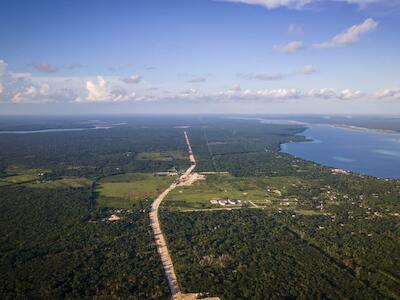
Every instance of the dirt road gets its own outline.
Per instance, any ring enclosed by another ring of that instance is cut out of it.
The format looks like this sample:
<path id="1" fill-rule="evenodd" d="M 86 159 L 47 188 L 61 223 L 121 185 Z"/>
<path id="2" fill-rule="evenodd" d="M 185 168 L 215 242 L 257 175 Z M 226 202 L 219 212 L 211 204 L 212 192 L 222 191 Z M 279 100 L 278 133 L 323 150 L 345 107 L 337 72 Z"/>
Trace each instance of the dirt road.
<path id="1" fill-rule="evenodd" d="M 173 183 L 164 191 L 158 196 L 152 204 L 150 214 L 150 224 L 153 231 L 154 236 L 157 249 L 160 255 L 162 263 L 172 295 L 172 299 L 177 300 L 192 299 L 196 299 L 196 294 L 185 294 L 181 293 L 174 268 L 172 260 L 168 249 L 165 238 L 161 230 L 158 214 L 158 210 L 161 203 L 168 194 L 170 192 L 183 182 L 190 180 L 191 173 L 196 168 L 196 163 L 187 133 L 185 130 L 184 134 L 186 142 L 188 147 L 189 153 L 189 157 L 191 165 L 178 180 Z"/>

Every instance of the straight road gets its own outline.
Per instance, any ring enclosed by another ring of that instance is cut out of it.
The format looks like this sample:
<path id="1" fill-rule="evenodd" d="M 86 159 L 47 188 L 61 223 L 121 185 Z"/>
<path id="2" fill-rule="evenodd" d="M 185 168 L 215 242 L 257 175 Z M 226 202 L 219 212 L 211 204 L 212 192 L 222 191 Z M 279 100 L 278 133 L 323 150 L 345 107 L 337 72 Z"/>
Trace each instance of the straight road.
<path id="1" fill-rule="evenodd" d="M 180 290 L 173 264 L 173 262 L 168 249 L 165 238 L 161 230 L 161 227 L 159 221 L 158 210 L 161 203 L 169 193 L 178 186 L 180 182 L 187 180 L 195 168 L 196 166 L 196 161 L 194 157 L 188 136 L 186 130 L 184 133 L 185 138 L 188 148 L 191 165 L 178 180 L 173 183 L 164 191 L 158 196 L 152 204 L 149 216 L 150 216 L 150 223 L 153 233 L 157 249 L 159 254 L 161 258 L 162 263 L 172 295 L 172 299 L 176 300 L 187 299 L 187 295 L 183 294 Z"/>

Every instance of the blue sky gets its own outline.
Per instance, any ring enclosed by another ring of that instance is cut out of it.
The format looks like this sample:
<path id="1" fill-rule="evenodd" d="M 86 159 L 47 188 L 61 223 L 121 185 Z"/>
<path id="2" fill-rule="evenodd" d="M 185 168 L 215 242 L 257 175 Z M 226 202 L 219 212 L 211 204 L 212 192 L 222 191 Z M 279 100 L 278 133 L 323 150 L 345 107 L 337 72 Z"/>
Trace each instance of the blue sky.
<path id="1" fill-rule="evenodd" d="M 344 113 L 400 113 L 400 0 L 238 0 L 214 1 L 210 0 L 60 1 L 40 1 L 2 0 L 0 6 L 0 113 L 7 114 L 29 113 L 74 113 L 201 112 Z"/>

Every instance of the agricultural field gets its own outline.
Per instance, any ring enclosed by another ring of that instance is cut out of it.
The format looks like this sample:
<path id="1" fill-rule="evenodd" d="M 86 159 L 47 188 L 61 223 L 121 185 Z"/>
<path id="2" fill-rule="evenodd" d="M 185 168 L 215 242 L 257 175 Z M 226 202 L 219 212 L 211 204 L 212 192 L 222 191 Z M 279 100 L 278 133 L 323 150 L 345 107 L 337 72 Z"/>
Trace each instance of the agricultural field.
<path id="1" fill-rule="evenodd" d="M 174 176 L 156 176 L 151 173 L 126 173 L 128 174 L 117 175 L 103 178 L 97 182 L 96 188 L 95 192 L 97 196 L 97 204 L 102 207 L 119 208 L 129 209 L 141 200 L 148 199 L 153 199 L 172 183 L 177 178 Z"/>

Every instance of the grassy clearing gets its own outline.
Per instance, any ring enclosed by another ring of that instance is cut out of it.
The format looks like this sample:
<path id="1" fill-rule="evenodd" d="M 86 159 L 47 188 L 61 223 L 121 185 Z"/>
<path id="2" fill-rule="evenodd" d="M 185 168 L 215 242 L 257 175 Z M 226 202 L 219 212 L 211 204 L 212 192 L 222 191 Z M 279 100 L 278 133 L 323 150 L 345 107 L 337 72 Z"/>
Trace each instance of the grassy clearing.
<path id="1" fill-rule="evenodd" d="M 155 176 L 151 173 L 130 173 L 126 174 L 108 177 L 100 180 L 97 189 L 96 187 L 97 199 L 97 204 L 100 206 L 116 208 L 123 208 L 127 209 L 131 208 L 133 204 L 142 199 L 155 198 L 174 181 L 177 177 L 165 177 Z"/>
<path id="2" fill-rule="evenodd" d="M 48 188 L 53 189 L 60 188 L 73 187 L 71 188 L 87 187 L 91 186 L 93 181 L 86 178 L 74 178 L 70 177 L 72 178 L 65 178 L 51 181 L 47 181 L 35 183 L 30 183 L 26 185 L 33 188 Z"/>
<path id="3" fill-rule="evenodd" d="M 181 151 L 169 151 L 165 152 L 143 152 L 138 154 L 137 159 L 142 160 L 146 160 L 165 161 L 169 161 L 181 159 L 187 159 L 187 155 Z"/>
<path id="4" fill-rule="evenodd" d="M 12 165 L 6 168 L 6 174 L 10 176 L 8 176 L 0 178 L 0 186 L 6 186 L 14 184 L 18 184 L 30 182 L 39 179 L 39 175 L 38 174 L 47 172 L 47 170 L 41 169 L 27 169 L 21 166 L 16 165 Z"/>
<path id="5" fill-rule="evenodd" d="M 20 175 L 16 175 L 5 177 L 0 179 L 0 186 L 5 186 L 14 184 L 18 184 L 32 181 L 36 179 L 38 179 L 38 177 L 37 175 L 29 174 L 24 174 Z"/>
<path id="6" fill-rule="evenodd" d="M 295 177 L 266 177 L 262 178 L 256 177 L 236 177 L 226 174 L 217 174 L 215 175 L 207 175 L 206 180 L 197 182 L 191 186 L 178 187 L 168 195 L 166 205 L 175 209 L 188 209 L 211 208 L 219 207 L 210 203 L 211 200 L 229 199 L 238 199 L 244 201 L 248 200 L 253 201 L 256 205 L 265 206 L 278 206 L 282 201 L 296 203 L 292 198 L 284 198 L 288 188 L 294 185 L 307 184 Z"/>

